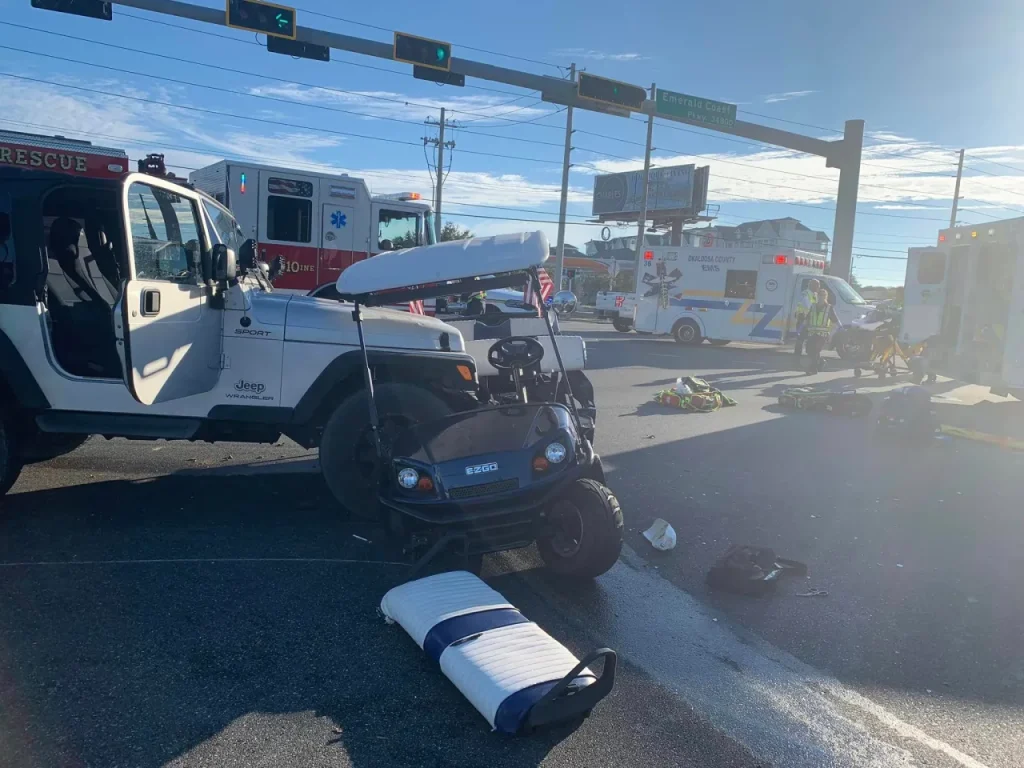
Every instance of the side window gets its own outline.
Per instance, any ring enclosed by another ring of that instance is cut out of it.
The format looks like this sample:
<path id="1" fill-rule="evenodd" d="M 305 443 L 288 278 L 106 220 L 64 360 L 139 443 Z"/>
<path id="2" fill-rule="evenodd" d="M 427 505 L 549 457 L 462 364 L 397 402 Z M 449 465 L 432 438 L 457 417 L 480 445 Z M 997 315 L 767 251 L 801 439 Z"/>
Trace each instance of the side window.
<path id="1" fill-rule="evenodd" d="M 917 279 L 919 284 L 924 285 L 933 285 L 943 282 L 945 276 L 946 262 L 946 256 L 943 252 L 934 251 L 922 253 L 917 266 Z"/>
<path id="2" fill-rule="evenodd" d="M 758 272 L 755 270 L 727 270 L 726 277 L 725 298 L 753 299 L 755 297 L 756 285 Z"/>
<path id="3" fill-rule="evenodd" d="M 197 283 L 197 263 L 202 252 L 197 213 L 191 201 L 167 190 L 136 182 L 128 190 L 128 210 L 136 276 L 139 279 Z"/>
<path id="4" fill-rule="evenodd" d="M 0 291 L 9 288 L 16 280 L 15 253 L 12 238 L 12 223 L 9 197 L 0 196 Z"/>
<path id="5" fill-rule="evenodd" d="M 378 218 L 378 245 L 388 239 L 394 250 L 413 247 L 419 244 L 419 214 L 414 211 L 405 211 L 381 209 Z"/>
<path id="6" fill-rule="evenodd" d="M 311 200 L 273 195 L 269 195 L 267 199 L 267 236 L 269 240 L 302 243 L 311 243 L 311 236 L 312 204 Z"/>

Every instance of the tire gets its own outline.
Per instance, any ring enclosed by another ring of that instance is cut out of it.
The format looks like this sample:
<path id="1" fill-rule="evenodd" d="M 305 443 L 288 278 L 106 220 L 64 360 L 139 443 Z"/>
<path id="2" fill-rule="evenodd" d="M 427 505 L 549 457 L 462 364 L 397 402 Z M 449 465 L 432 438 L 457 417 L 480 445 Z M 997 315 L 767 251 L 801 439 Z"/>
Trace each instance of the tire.
<path id="1" fill-rule="evenodd" d="M 574 579 L 590 579 L 605 573 L 617 562 L 622 546 L 623 519 L 620 504 L 608 488 L 592 479 L 584 478 L 575 481 L 552 505 L 548 513 L 549 523 L 560 517 L 566 522 L 568 530 L 563 529 L 538 539 L 537 544 L 541 556 L 548 568 L 556 574 Z"/>
<path id="2" fill-rule="evenodd" d="M 910 375 L 910 379 L 913 384 L 917 385 L 921 384 L 924 379 L 924 375 L 923 372 L 917 371 L 912 371 Z"/>
<path id="3" fill-rule="evenodd" d="M 633 327 L 632 321 L 624 320 L 620 318 L 614 318 L 612 321 L 613 326 L 616 331 L 623 333 L 627 333 L 631 331 Z"/>
<path id="4" fill-rule="evenodd" d="M 375 456 L 369 429 L 368 397 L 363 389 L 341 401 L 326 423 L 319 447 L 321 471 L 328 487 L 335 499 L 354 516 L 365 519 L 378 518 L 377 488 L 373 484 Z M 386 436 L 409 425 L 442 417 L 452 412 L 447 405 L 435 395 L 415 385 L 400 383 L 386 383 L 378 386 L 375 391 L 381 433 Z"/>
<path id="5" fill-rule="evenodd" d="M 31 437 L 23 441 L 19 448 L 19 455 L 24 464 L 29 464 L 48 461 L 74 451 L 88 440 L 89 435 L 69 434 L 56 434 L 36 432 Z"/>
<path id="6" fill-rule="evenodd" d="M 709 345 L 717 347 L 725 346 L 729 344 L 731 340 L 723 339 L 708 339 Z"/>
<path id="7" fill-rule="evenodd" d="M 853 374 L 854 373 L 855 378 L 860 378 L 862 374 L 862 370 L 859 368 L 854 368 Z"/>
<path id="8" fill-rule="evenodd" d="M 15 433 L 11 420 L 6 413 L 0 412 L 0 496 L 5 495 L 17 480 L 22 468 L 22 463 L 18 455 Z"/>
<path id="9" fill-rule="evenodd" d="M 844 360 L 856 360 L 861 353 L 861 345 L 854 343 L 843 341 L 841 341 L 835 345 L 835 350 L 839 357 Z"/>
<path id="10" fill-rule="evenodd" d="M 672 334 L 674 339 L 680 344 L 693 345 L 701 343 L 703 339 L 702 338 L 700 329 L 696 322 L 690 319 L 683 319 L 674 326 Z"/>

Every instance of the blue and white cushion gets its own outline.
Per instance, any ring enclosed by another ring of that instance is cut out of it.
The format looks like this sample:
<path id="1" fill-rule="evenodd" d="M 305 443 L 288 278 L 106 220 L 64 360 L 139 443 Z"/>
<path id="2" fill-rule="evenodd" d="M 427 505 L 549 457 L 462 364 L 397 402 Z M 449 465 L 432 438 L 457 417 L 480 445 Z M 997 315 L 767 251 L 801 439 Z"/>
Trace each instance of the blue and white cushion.
<path id="1" fill-rule="evenodd" d="M 439 574 L 404 584 L 389 591 L 382 600 L 381 609 L 387 619 L 399 623 L 496 730 L 512 734 L 520 730 L 531 708 L 578 664 L 578 659 L 537 625 L 526 618 L 499 593 L 469 572 L 459 571 Z M 574 686 L 580 688 L 590 685 L 597 677 L 585 666 L 574 679 Z"/>

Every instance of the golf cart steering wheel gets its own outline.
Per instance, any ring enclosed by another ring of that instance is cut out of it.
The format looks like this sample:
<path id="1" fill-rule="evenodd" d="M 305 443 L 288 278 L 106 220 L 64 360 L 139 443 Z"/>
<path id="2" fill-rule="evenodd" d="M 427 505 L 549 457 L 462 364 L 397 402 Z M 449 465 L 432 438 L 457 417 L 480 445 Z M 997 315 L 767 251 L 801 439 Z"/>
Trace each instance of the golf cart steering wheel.
<path id="1" fill-rule="evenodd" d="M 539 362 L 544 357 L 544 348 L 534 337 L 513 336 L 496 341 L 489 349 L 487 355 L 488 362 L 495 368 L 500 370 L 525 369 Z"/>

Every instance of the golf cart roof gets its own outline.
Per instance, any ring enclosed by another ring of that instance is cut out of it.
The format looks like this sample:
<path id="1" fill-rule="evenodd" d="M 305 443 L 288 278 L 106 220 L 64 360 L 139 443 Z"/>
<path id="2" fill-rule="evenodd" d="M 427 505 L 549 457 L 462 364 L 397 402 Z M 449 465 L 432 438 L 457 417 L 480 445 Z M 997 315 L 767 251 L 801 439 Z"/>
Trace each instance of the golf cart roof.
<path id="1" fill-rule="evenodd" d="M 466 239 L 384 253 L 354 264 L 343 271 L 336 283 L 340 298 L 364 302 L 373 294 L 397 291 L 404 288 L 434 286 L 438 295 L 454 292 L 445 286 L 451 283 L 482 278 L 480 289 L 484 290 L 498 282 L 508 285 L 523 281 L 518 275 L 543 264 L 549 256 L 548 241 L 542 231 Z"/>

